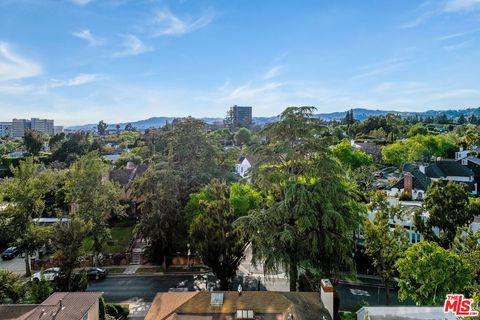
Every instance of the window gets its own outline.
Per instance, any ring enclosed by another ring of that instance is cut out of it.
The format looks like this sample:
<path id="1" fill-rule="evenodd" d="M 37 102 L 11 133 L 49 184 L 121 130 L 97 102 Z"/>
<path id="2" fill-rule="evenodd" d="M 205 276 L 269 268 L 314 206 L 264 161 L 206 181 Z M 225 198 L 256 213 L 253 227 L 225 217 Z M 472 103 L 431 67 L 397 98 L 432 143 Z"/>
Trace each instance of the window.
<path id="1" fill-rule="evenodd" d="M 254 314 L 253 310 L 237 310 L 236 315 L 236 319 L 252 319 L 254 318 Z"/>

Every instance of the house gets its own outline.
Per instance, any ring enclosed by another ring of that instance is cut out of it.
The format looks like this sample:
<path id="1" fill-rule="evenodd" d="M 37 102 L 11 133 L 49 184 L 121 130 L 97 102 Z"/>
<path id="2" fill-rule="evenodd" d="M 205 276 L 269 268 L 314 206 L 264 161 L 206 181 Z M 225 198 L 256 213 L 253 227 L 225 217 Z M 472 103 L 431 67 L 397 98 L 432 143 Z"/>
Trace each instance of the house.
<path id="1" fill-rule="evenodd" d="M 0 305 L 0 320 L 85 320 L 99 320 L 99 300 L 104 293 L 92 292 L 55 292 L 41 304 L 23 305 L 19 304 L 5 305 Z"/>
<path id="2" fill-rule="evenodd" d="M 261 319 L 268 320 L 292 319 L 301 320 L 318 319 L 323 320 L 332 319 L 333 309 L 333 286 L 331 291 L 322 293 L 314 292 L 288 292 L 254 291 L 237 292 L 233 291 L 215 292 L 179 292 L 157 293 L 145 320 L 158 320 L 169 319 L 184 320 L 188 319 L 205 320 Z M 331 309 L 324 305 L 331 303 Z M 331 285 L 328 281 L 325 286 Z"/>
<path id="3" fill-rule="evenodd" d="M 241 156 L 238 160 L 235 169 L 236 174 L 243 178 L 247 178 L 248 176 L 248 170 L 258 162 L 258 158 L 259 157 L 250 155 L 251 156 Z"/>
<path id="4" fill-rule="evenodd" d="M 453 320 L 457 317 L 451 312 L 445 313 L 443 307 L 415 306 L 365 306 L 357 311 L 357 320 L 378 320 L 382 319 L 401 320 L 427 319 L 432 320 Z"/>
<path id="5" fill-rule="evenodd" d="M 360 150 L 370 155 L 377 161 L 381 160 L 381 146 L 386 142 L 382 141 L 372 141 L 374 140 L 366 141 L 359 141 L 351 140 L 350 142 L 352 147 Z"/>
<path id="6" fill-rule="evenodd" d="M 461 149 L 455 154 L 455 160 L 468 168 L 473 171 L 475 179 L 477 186 L 480 184 L 480 158 L 476 156 L 471 155 L 472 152 L 463 149 L 463 148 L 459 148 Z"/>
<path id="7" fill-rule="evenodd" d="M 430 185 L 432 180 L 423 172 L 416 166 L 410 164 L 404 165 L 404 173 L 402 178 L 390 188 L 390 196 L 395 196 L 399 195 L 403 193 L 407 193 L 411 195 L 411 200 L 423 200 L 425 193 Z"/>
<path id="8" fill-rule="evenodd" d="M 395 197 L 391 197 L 387 199 L 390 206 L 395 206 L 399 205 L 401 209 L 402 213 L 401 217 L 396 216 L 389 219 L 390 228 L 394 229 L 397 224 L 404 228 L 408 237 L 410 243 L 414 243 L 418 242 L 423 241 L 424 238 L 422 234 L 416 230 L 415 225 L 414 217 L 414 213 L 422 208 L 422 201 L 400 201 Z M 375 216 L 375 210 L 368 210 L 368 217 L 370 221 L 373 221 Z M 428 213 L 423 211 L 422 216 L 425 220 L 428 216 Z M 434 228 L 433 232 L 438 233 L 438 229 Z"/>
<path id="9" fill-rule="evenodd" d="M 129 205 L 127 212 L 130 215 L 135 215 L 137 212 L 137 208 L 140 201 L 134 198 L 132 194 L 134 181 L 145 173 L 148 168 L 148 166 L 144 164 L 136 165 L 131 162 L 128 162 L 126 168 L 127 169 L 111 170 L 109 172 L 109 180 L 117 183 L 123 188 L 123 192 L 121 200 Z"/>
<path id="10" fill-rule="evenodd" d="M 468 188 L 472 194 L 476 195 L 478 192 L 477 184 L 475 181 L 475 175 L 473 171 L 464 165 L 453 159 L 451 160 L 438 160 L 432 164 L 426 167 L 420 166 L 420 170 L 426 175 L 433 180 L 453 181 L 467 184 Z"/>

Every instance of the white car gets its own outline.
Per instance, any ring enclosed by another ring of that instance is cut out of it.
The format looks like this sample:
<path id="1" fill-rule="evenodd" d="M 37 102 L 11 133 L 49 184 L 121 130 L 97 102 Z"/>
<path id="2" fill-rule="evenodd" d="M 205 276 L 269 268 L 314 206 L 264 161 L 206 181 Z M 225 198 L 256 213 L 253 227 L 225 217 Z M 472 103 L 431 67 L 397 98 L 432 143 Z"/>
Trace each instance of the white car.
<path id="1" fill-rule="evenodd" d="M 56 267 L 52 268 L 49 268 L 43 271 L 36 272 L 36 273 L 32 275 L 32 281 L 39 281 L 42 279 L 46 280 L 47 281 L 53 281 L 56 279 L 60 272 L 60 268 Z"/>

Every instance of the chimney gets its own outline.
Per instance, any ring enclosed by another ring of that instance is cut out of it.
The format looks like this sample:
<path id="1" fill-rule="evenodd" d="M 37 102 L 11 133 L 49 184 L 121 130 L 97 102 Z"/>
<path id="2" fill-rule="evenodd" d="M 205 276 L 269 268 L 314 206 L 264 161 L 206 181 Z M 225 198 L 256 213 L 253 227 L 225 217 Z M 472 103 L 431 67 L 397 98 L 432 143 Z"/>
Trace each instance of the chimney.
<path id="1" fill-rule="evenodd" d="M 324 306 L 327 309 L 333 320 L 334 316 L 334 289 L 329 279 L 322 279 L 321 282 L 321 300 Z"/>
<path id="2" fill-rule="evenodd" d="M 135 168 L 135 164 L 132 162 L 127 162 L 127 165 L 126 166 L 128 170 L 133 169 Z"/>
<path id="3" fill-rule="evenodd" d="M 404 176 L 404 192 L 408 192 L 408 193 L 412 194 L 413 186 L 413 181 L 412 174 L 409 172 L 407 172 Z"/>

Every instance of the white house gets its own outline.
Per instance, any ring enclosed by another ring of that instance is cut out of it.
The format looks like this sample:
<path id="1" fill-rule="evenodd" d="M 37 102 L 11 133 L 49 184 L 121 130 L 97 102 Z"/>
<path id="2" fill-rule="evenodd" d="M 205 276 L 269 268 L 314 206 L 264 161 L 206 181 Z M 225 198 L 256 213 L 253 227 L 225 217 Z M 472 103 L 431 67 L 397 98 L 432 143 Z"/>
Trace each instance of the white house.
<path id="1" fill-rule="evenodd" d="M 258 162 L 258 158 L 255 156 L 241 156 L 238 160 L 235 169 L 236 174 L 243 178 L 248 178 L 248 170 Z"/>

